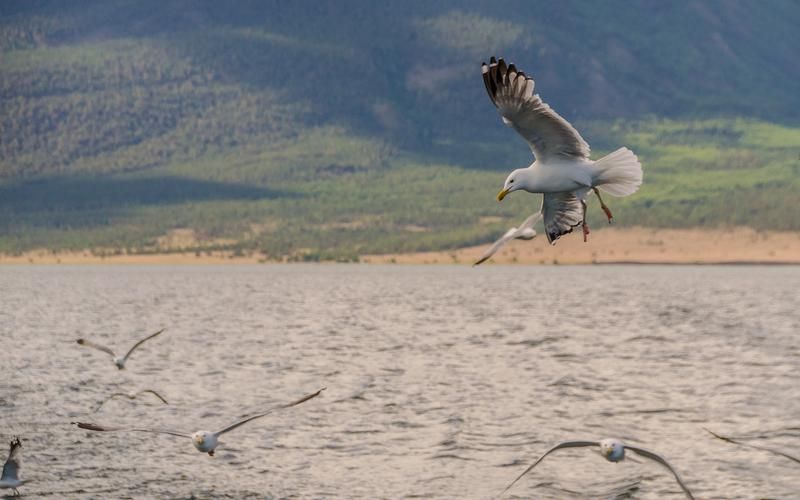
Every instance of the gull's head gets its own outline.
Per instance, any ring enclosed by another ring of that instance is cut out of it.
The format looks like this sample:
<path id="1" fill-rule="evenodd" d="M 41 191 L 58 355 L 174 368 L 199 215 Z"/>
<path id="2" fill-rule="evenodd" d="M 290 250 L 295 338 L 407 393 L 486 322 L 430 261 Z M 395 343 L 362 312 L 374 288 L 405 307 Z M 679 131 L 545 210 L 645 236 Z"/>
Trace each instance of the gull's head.
<path id="1" fill-rule="evenodd" d="M 217 439 L 215 434 L 211 432 L 207 431 L 196 431 L 192 436 L 192 441 L 195 448 L 202 452 L 213 452 L 217 445 Z"/>
<path id="2" fill-rule="evenodd" d="M 518 169 L 511 172 L 505 181 L 503 189 L 498 193 L 497 197 L 498 201 L 502 201 L 508 194 L 524 187 L 523 178 L 525 169 Z"/>
<path id="3" fill-rule="evenodd" d="M 624 459 L 625 449 L 623 444 L 621 441 L 614 439 L 605 439 L 600 442 L 600 450 L 603 457 L 612 462 L 618 462 Z"/>
<path id="4" fill-rule="evenodd" d="M 208 435 L 208 431 L 198 431 L 193 434 L 192 439 L 194 443 L 198 448 L 202 446 L 205 442 Z"/>
<path id="5" fill-rule="evenodd" d="M 119 370 L 124 369 L 125 366 L 124 359 L 120 357 L 114 357 L 113 361 L 115 365 L 116 365 Z"/>

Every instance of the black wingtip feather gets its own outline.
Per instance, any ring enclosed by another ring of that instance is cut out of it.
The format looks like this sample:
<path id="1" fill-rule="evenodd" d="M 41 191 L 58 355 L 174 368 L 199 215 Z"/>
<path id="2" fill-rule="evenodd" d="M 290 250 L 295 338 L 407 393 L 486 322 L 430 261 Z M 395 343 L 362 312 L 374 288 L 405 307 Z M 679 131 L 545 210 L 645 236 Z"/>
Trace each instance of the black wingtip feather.
<path id="1" fill-rule="evenodd" d="M 507 67 L 504 60 L 501 57 L 498 61 L 497 70 L 497 81 L 498 85 L 503 84 L 507 74 Z"/>

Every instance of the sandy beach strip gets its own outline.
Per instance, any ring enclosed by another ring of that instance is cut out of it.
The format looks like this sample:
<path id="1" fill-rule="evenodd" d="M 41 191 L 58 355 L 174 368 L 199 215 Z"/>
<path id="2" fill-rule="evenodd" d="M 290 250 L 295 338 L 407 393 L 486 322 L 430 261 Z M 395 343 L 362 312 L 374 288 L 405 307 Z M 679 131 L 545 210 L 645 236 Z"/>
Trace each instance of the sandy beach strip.
<path id="1" fill-rule="evenodd" d="M 599 264 L 622 263 L 663 264 L 800 264 L 800 232 L 758 232 L 749 228 L 721 229 L 673 229 L 617 228 L 592 229 L 588 243 L 584 243 L 579 232 L 562 237 L 555 245 L 548 244 L 545 236 L 540 234 L 533 241 L 511 241 L 487 263 L 504 264 Z M 488 248 L 488 244 L 449 251 L 363 256 L 361 262 L 376 263 L 453 263 L 472 264 Z"/>
<path id="2" fill-rule="evenodd" d="M 499 264 L 610 264 L 614 263 L 667 264 L 800 264 L 800 232 L 755 231 L 749 228 L 721 229 L 673 229 L 611 228 L 592 230 L 587 244 L 578 233 L 565 236 L 552 247 L 541 234 L 531 241 L 512 241 L 484 265 Z M 101 252 L 88 250 L 55 252 L 41 248 L 16 255 L 0 254 L 0 264 L 164 264 L 171 265 L 194 264 L 248 264 L 282 262 L 268 259 L 260 253 L 244 254 L 224 251 L 127 253 L 105 249 Z M 472 264 L 491 243 L 483 245 L 446 251 L 371 255 L 360 256 L 361 263 L 432 264 Z"/>

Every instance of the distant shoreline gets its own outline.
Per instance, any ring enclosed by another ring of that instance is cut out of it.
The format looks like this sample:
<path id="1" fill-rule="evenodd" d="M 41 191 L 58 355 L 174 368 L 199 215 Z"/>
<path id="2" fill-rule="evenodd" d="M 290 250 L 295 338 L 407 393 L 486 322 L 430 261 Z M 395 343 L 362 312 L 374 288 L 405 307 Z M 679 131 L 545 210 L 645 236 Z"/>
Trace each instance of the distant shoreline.
<path id="1" fill-rule="evenodd" d="M 591 231 L 588 244 L 583 242 L 580 234 L 567 235 L 551 247 L 542 235 L 530 242 L 514 241 L 509 244 L 484 265 L 500 264 L 555 265 L 563 264 L 606 265 L 800 265 L 800 232 L 757 231 L 747 228 L 705 230 L 701 229 L 658 229 L 613 227 Z M 122 251 L 103 249 L 103 254 L 89 250 L 61 252 L 42 249 L 25 252 L 18 255 L 0 254 L 0 265 L 61 264 L 154 264 L 187 265 L 281 263 L 286 261 L 271 260 L 258 253 L 242 255 L 231 251 L 184 251 L 173 249 L 164 252 L 126 254 Z M 488 244 L 446 251 L 368 255 L 360 255 L 359 262 L 365 264 L 450 264 L 470 265 L 488 248 Z"/>

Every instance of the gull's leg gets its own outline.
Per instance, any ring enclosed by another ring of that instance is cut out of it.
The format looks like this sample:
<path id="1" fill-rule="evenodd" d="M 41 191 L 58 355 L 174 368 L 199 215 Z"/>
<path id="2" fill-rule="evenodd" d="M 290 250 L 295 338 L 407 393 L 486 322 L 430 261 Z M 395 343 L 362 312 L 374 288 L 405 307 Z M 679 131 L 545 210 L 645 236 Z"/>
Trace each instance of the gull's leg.
<path id="1" fill-rule="evenodd" d="M 613 216 L 609 208 L 603 201 L 597 188 L 595 187 L 592 188 L 598 199 L 601 205 L 601 207 L 607 217 L 609 225 L 610 223 L 611 225 L 613 218 Z"/>
<path id="2" fill-rule="evenodd" d="M 586 219 L 587 206 L 585 201 L 581 200 L 582 207 L 583 211 L 583 216 L 582 225 L 584 243 L 588 241 L 588 236 L 590 232 Z"/>

